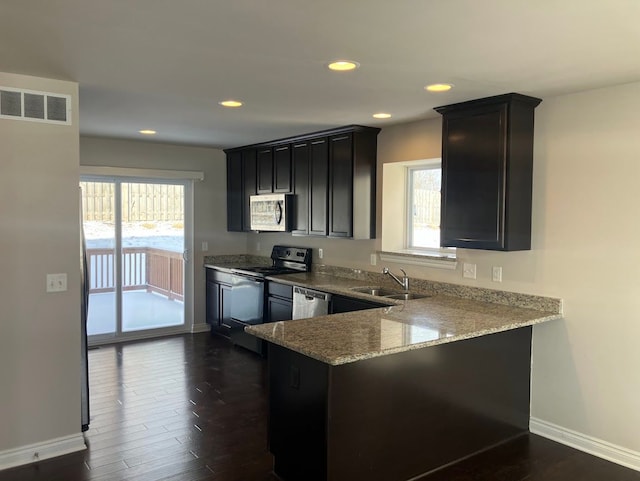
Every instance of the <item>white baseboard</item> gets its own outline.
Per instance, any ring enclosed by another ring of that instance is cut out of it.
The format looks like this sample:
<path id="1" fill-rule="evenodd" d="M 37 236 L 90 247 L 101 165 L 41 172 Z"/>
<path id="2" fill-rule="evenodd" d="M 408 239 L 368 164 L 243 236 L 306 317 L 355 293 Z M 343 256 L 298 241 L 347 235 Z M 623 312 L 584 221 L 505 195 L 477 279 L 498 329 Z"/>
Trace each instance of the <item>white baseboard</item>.
<path id="1" fill-rule="evenodd" d="M 208 324 L 204 323 L 198 323 L 193 325 L 191 329 L 191 333 L 195 333 L 210 332 L 212 327 Z"/>
<path id="2" fill-rule="evenodd" d="M 0 471 L 6 469 L 39 461 L 59 456 L 86 449 L 84 437 L 81 433 L 74 435 L 53 439 L 0 452 Z"/>
<path id="3" fill-rule="evenodd" d="M 615 463 L 635 470 L 640 471 L 640 452 L 636 452 L 614 444 L 550 423 L 534 417 L 530 418 L 530 431 L 533 433 L 593 455 Z"/>

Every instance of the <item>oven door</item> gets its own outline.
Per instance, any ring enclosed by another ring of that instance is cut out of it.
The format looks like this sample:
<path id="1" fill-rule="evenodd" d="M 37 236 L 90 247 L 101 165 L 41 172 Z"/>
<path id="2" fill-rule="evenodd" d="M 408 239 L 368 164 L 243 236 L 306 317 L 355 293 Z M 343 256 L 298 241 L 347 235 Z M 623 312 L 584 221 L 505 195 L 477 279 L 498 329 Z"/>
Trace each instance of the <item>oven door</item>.
<path id="1" fill-rule="evenodd" d="M 263 278 L 250 276 L 237 273 L 232 273 L 231 307 L 230 311 L 231 315 L 230 326 L 231 324 L 230 338 L 233 343 L 263 355 L 263 342 L 259 339 L 251 335 L 244 332 L 244 326 L 259 324 L 263 323 L 264 301 L 264 287 L 265 283 Z"/>

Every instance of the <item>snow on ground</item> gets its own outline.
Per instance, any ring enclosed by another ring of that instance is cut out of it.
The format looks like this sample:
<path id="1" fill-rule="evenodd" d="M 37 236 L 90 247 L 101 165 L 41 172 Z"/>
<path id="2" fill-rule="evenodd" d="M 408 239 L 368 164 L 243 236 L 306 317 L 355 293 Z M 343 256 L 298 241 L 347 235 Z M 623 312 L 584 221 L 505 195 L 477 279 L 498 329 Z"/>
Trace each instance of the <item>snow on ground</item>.
<path id="1" fill-rule="evenodd" d="M 122 247 L 151 247 L 178 252 L 184 252 L 184 234 L 182 225 L 172 221 L 158 221 L 154 222 L 122 222 Z M 87 248 L 115 248 L 115 224 L 101 221 L 85 221 L 83 225 Z"/>

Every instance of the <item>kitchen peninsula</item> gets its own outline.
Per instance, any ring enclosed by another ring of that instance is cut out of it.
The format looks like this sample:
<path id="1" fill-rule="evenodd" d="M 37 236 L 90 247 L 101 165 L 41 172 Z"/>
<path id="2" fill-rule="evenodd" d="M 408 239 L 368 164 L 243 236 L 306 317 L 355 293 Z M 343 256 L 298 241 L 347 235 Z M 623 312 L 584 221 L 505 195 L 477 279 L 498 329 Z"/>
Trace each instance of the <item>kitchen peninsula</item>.
<path id="1" fill-rule="evenodd" d="M 409 480 L 527 432 L 529 419 L 532 325 L 561 318 L 561 303 L 558 299 L 538 298 L 544 311 L 437 294 L 426 298 L 401 302 L 393 306 L 293 321 L 283 321 L 246 328 L 248 332 L 269 342 L 269 447 L 275 458 L 275 472 L 286 481 L 306 480 L 341 481 L 360 479 L 387 481 Z M 277 276 L 277 281 L 345 294 L 349 292 L 347 280 L 309 274 Z"/>

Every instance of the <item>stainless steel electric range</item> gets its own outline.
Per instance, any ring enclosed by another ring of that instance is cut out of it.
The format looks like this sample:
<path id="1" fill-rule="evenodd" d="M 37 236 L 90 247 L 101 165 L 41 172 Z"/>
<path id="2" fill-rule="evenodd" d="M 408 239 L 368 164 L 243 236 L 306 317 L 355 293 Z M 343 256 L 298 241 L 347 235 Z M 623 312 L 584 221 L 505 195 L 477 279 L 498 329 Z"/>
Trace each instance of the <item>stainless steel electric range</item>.
<path id="1" fill-rule="evenodd" d="M 265 278 L 273 275 L 303 272 L 309 272 L 311 264 L 312 248 L 281 246 L 274 246 L 271 253 L 272 266 L 263 266 L 247 267 L 232 269 L 231 316 L 231 327 L 230 338 L 233 343 L 263 355 L 264 351 L 263 342 L 255 337 L 244 332 L 244 327 L 263 323 L 266 303 L 265 288 Z"/>

